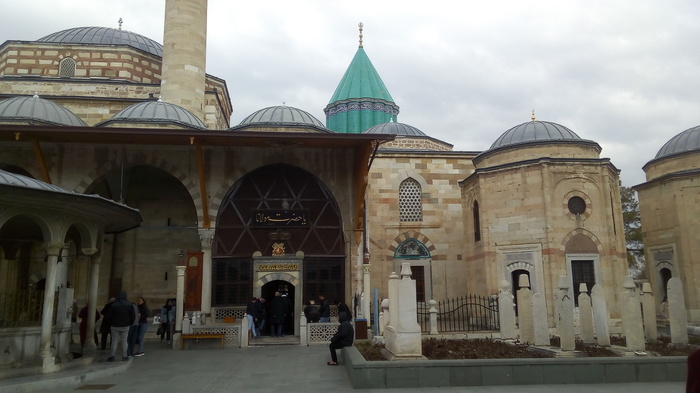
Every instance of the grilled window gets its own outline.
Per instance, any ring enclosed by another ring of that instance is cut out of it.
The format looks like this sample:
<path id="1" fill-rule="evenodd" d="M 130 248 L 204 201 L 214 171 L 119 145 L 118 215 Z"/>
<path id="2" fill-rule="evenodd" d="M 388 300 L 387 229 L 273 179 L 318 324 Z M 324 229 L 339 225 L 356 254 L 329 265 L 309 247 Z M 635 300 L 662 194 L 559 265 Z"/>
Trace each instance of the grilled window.
<path id="1" fill-rule="evenodd" d="M 76 61 L 71 58 L 64 58 L 59 64 L 59 77 L 74 77 L 76 72 Z"/>
<path id="2" fill-rule="evenodd" d="M 420 184 L 414 179 L 408 178 L 401 183 L 399 187 L 399 202 L 400 222 L 413 222 L 422 221 L 422 192 Z"/>

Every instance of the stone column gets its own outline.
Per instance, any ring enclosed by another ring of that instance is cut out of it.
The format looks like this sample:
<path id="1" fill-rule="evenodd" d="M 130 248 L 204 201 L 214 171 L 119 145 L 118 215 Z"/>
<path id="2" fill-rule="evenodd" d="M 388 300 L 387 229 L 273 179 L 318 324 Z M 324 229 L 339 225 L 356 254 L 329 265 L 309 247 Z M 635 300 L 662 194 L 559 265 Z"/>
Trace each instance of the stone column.
<path id="1" fill-rule="evenodd" d="M 570 293 L 569 281 L 567 276 L 559 276 L 559 315 L 558 332 L 560 339 L 560 346 L 563 351 L 571 351 L 575 350 L 575 337 L 573 315 L 574 304 L 572 295 Z"/>
<path id="2" fill-rule="evenodd" d="M 658 340 L 657 321 L 655 299 L 652 292 L 650 283 L 646 282 L 642 284 L 642 294 L 641 299 L 645 334 L 647 341 L 654 342 Z"/>
<path id="3" fill-rule="evenodd" d="M 515 316 L 513 299 L 514 299 L 511 291 L 510 284 L 507 280 L 501 280 L 499 287 L 498 303 L 499 309 L 501 339 L 512 339 L 516 337 Z"/>
<path id="4" fill-rule="evenodd" d="M 176 303 L 176 313 L 175 320 L 176 318 L 175 333 L 173 336 L 172 342 L 173 348 L 181 349 L 179 346 L 181 331 L 182 333 L 182 320 L 184 316 L 184 299 L 185 277 L 186 266 L 176 266 L 177 276 Z"/>
<path id="5" fill-rule="evenodd" d="M 42 373 L 50 373 L 58 370 L 51 348 L 52 340 L 52 331 L 56 282 L 56 267 L 60 253 L 65 244 L 60 242 L 45 243 L 43 247 L 47 250 L 47 268 L 43 306 L 40 348 L 40 355 L 42 359 Z"/>
<path id="6" fill-rule="evenodd" d="M 82 252 L 90 257 L 91 266 L 90 267 L 90 277 L 88 297 L 88 303 L 87 336 L 83 351 L 83 356 L 94 356 L 96 353 L 96 346 L 94 342 L 95 320 L 94 316 L 96 312 L 97 304 L 97 296 L 99 280 L 99 270 L 101 258 L 97 249 L 83 249 Z"/>
<path id="7" fill-rule="evenodd" d="M 599 284 L 595 284 L 591 291 L 591 297 L 595 329 L 598 345 L 603 346 L 610 346 L 609 319 L 607 309 L 607 305 L 603 291 L 603 289 Z"/>
<path id="8" fill-rule="evenodd" d="M 581 340 L 585 343 L 594 343 L 594 338 L 593 317 L 591 301 L 590 297 L 587 292 L 588 292 L 586 283 L 580 283 L 579 298 L 578 296 L 579 308 L 580 334 Z"/>
<path id="9" fill-rule="evenodd" d="M 687 312 L 684 297 L 682 282 L 679 277 L 672 277 L 668 283 L 668 296 L 669 318 L 671 341 L 674 344 L 688 344 L 687 319 Z"/>
<path id="10" fill-rule="evenodd" d="M 624 280 L 623 308 L 622 312 L 624 331 L 626 337 L 627 349 L 630 351 L 645 351 L 644 331 L 643 330 L 640 303 L 632 276 L 626 276 Z"/>
<path id="11" fill-rule="evenodd" d="M 534 293 L 532 296 L 532 310 L 533 320 L 534 342 L 534 346 L 550 346 L 550 341 L 549 330 L 546 306 L 546 302 L 543 294 L 539 293 Z"/>
<path id="12" fill-rule="evenodd" d="M 517 292 L 518 308 L 518 320 L 520 339 L 523 342 L 530 343 L 534 343 L 534 332 L 532 308 L 532 292 L 530 289 L 529 277 L 525 274 L 521 274 L 519 277 L 519 284 L 520 288 Z"/>
<path id="13" fill-rule="evenodd" d="M 370 281 L 371 265 L 367 263 L 362 265 L 363 271 L 363 293 L 364 295 L 362 299 L 362 314 L 361 319 L 366 319 L 369 326 L 371 312 L 370 314 L 371 286 Z"/>
<path id="14" fill-rule="evenodd" d="M 215 229 L 199 229 L 200 240 L 203 253 L 202 278 L 201 309 L 202 312 L 209 317 L 211 316 L 211 303 L 212 281 L 212 259 L 211 257 L 212 253 L 211 249 L 213 240 L 215 233 Z"/>

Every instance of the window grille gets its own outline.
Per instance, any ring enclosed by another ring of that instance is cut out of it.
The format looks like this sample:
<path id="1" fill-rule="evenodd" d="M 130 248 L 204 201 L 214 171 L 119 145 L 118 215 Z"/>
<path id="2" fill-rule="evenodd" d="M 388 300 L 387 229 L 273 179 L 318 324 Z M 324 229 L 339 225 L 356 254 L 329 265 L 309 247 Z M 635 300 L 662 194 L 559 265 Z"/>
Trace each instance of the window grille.
<path id="1" fill-rule="evenodd" d="M 420 184 L 414 179 L 408 178 L 401 183 L 399 187 L 399 204 L 400 222 L 413 222 L 422 221 L 422 192 Z"/>
<path id="2" fill-rule="evenodd" d="M 59 77 L 74 77 L 76 70 L 76 61 L 71 58 L 64 58 L 59 64 Z"/>

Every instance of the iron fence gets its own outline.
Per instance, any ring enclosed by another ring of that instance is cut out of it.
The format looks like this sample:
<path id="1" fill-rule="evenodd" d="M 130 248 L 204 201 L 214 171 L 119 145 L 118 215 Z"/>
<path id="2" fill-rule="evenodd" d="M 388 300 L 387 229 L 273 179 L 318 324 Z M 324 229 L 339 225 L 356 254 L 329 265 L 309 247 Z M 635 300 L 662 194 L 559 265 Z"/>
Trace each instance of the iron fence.
<path id="1" fill-rule="evenodd" d="M 44 291 L 39 291 L 38 290 L 22 290 L 11 293 L 0 293 L 0 328 L 15 327 L 19 327 L 40 326 L 42 318 Z"/>
<path id="2" fill-rule="evenodd" d="M 500 330 L 497 298 L 492 296 L 468 295 L 461 297 L 440 301 L 436 304 L 437 314 L 438 333 L 466 332 L 477 331 Z M 422 332 L 426 333 L 430 332 L 430 305 L 423 302 L 418 302 L 418 323 L 420 324 Z"/>

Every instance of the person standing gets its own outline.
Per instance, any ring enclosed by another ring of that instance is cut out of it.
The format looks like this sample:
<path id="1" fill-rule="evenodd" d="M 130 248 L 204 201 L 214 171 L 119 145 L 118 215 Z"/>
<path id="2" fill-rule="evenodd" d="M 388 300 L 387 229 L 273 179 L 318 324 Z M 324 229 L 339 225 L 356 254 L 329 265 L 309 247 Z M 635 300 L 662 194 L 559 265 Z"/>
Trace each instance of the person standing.
<path id="1" fill-rule="evenodd" d="M 330 308 L 329 301 L 325 298 L 324 294 L 319 294 L 318 297 L 320 302 L 319 313 L 320 318 L 319 321 L 323 323 L 324 322 L 330 322 Z"/>
<path id="2" fill-rule="evenodd" d="M 319 322 L 319 312 L 314 300 L 310 300 L 308 306 L 304 308 L 304 314 L 307 320 L 307 322 L 311 323 L 315 323 Z"/>
<path id="3" fill-rule="evenodd" d="M 148 327 L 148 316 L 150 315 L 150 311 L 146 304 L 144 297 L 138 297 L 137 301 L 139 324 L 138 338 L 139 348 L 137 352 L 133 355 L 138 357 L 145 355 L 144 350 L 144 345 L 145 335 L 147 331 Z"/>
<path id="4" fill-rule="evenodd" d="M 87 337 L 87 327 L 88 311 L 88 307 L 89 303 L 79 311 L 78 317 L 82 319 L 79 326 L 80 337 L 80 341 L 81 347 L 84 347 Z M 98 339 L 97 334 L 95 329 L 93 333 L 95 345 L 98 345 Z M 95 323 L 101 318 L 99 312 L 95 311 Z"/>
<path id="5" fill-rule="evenodd" d="M 256 297 L 252 297 L 247 304 L 246 311 L 246 315 L 249 325 L 249 329 L 252 333 L 253 339 L 257 339 L 260 335 L 260 331 L 257 331 L 256 325 L 262 313 L 262 308 Z"/>
<path id="6" fill-rule="evenodd" d="M 137 304 L 131 303 L 133 308 L 135 316 L 132 325 L 129 327 L 127 343 L 128 341 L 127 356 L 129 358 L 134 357 L 136 345 L 138 338 L 139 325 L 138 308 Z"/>
<path id="7" fill-rule="evenodd" d="M 331 361 L 326 363 L 327 365 L 334 366 L 338 366 L 336 350 L 345 347 L 353 345 L 354 334 L 354 330 L 351 324 L 349 315 L 345 312 L 340 312 L 339 317 L 340 325 L 337 332 L 331 339 L 331 343 L 329 344 L 329 348 L 331 356 Z"/>
<path id="8" fill-rule="evenodd" d="M 167 344 L 171 344 L 171 323 L 173 320 L 172 314 L 174 309 L 172 303 L 170 299 L 167 299 L 165 304 L 161 308 L 160 316 L 161 318 L 161 327 L 160 342 L 163 343 L 165 338 L 167 338 Z"/>
<path id="9" fill-rule="evenodd" d="M 285 319 L 287 312 L 287 303 L 286 299 L 282 298 L 280 292 L 275 292 L 275 296 L 273 300 L 272 299 L 271 311 L 272 337 L 284 337 L 283 331 L 284 327 Z"/>
<path id="10" fill-rule="evenodd" d="M 103 316 L 101 326 L 100 324 L 101 342 L 101 349 L 105 350 L 107 346 L 107 336 L 110 335 L 111 340 L 111 320 L 108 313 L 110 307 L 115 298 L 111 297 L 100 312 Z"/>
<path id="11" fill-rule="evenodd" d="M 107 361 L 114 361 L 116 352 L 119 344 L 122 346 L 122 360 L 125 361 L 129 359 L 127 355 L 128 346 L 127 341 L 129 329 L 134 322 L 136 315 L 133 305 L 127 299 L 127 292 L 122 290 L 110 307 L 108 314 L 111 319 L 111 334 L 112 338 L 111 353 Z"/>

